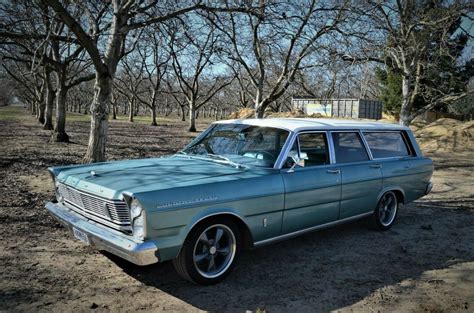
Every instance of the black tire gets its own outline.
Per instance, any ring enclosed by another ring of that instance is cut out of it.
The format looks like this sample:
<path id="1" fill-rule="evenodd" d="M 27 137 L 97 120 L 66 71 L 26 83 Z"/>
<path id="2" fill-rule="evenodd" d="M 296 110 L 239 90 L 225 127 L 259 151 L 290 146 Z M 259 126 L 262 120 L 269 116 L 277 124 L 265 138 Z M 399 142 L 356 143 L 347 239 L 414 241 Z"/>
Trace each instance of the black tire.
<path id="1" fill-rule="evenodd" d="M 398 212 L 399 205 L 397 195 L 392 191 L 388 191 L 383 194 L 378 203 L 371 217 L 371 224 L 372 228 L 377 230 L 384 231 L 388 230 L 392 227 L 395 222 Z"/>
<path id="2" fill-rule="evenodd" d="M 232 270 L 238 258 L 242 243 L 241 236 L 239 229 L 233 222 L 225 218 L 212 218 L 199 224 L 190 233 L 184 243 L 180 253 L 177 258 L 173 260 L 173 264 L 178 274 L 183 278 L 196 284 L 209 285 L 215 284 L 223 280 Z M 215 266 L 215 272 L 208 269 L 212 268 L 211 264 Z M 218 240 L 218 234 L 222 232 Z M 207 243 L 203 238 L 208 239 Z M 217 243 L 213 242 L 217 239 Z M 228 254 L 224 253 L 228 250 Z"/>

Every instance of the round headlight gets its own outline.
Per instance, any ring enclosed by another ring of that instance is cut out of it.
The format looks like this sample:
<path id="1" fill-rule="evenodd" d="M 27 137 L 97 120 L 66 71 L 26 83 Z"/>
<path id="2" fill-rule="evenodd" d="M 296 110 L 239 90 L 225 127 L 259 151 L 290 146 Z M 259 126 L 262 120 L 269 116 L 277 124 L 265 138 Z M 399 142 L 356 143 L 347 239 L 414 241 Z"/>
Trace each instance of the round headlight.
<path id="1" fill-rule="evenodd" d="M 64 199 L 60 192 L 58 191 L 56 191 L 56 198 L 59 203 L 62 203 Z"/>
<path id="2" fill-rule="evenodd" d="M 135 199 L 133 199 L 130 206 L 130 210 L 131 218 L 132 220 L 137 217 L 141 215 L 142 211 L 142 208 L 139 202 Z"/>

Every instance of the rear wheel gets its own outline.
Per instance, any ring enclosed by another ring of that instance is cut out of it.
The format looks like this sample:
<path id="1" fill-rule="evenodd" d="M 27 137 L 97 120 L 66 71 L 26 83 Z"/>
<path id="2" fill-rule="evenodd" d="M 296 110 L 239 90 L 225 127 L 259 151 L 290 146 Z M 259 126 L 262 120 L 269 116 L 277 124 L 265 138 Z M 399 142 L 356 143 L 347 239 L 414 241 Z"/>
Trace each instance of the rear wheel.
<path id="1" fill-rule="evenodd" d="M 174 266 L 180 276 L 195 283 L 207 285 L 218 283 L 226 277 L 231 271 L 234 265 L 239 252 L 241 243 L 241 237 L 238 227 L 233 223 L 225 219 L 212 219 L 201 224 L 192 230 L 185 242 L 181 251 L 177 258 L 173 262 Z"/>
<path id="2" fill-rule="evenodd" d="M 374 227 L 379 230 L 387 230 L 391 228 L 395 221 L 398 211 L 398 201 L 397 197 L 394 192 L 388 191 L 382 195 L 374 212 L 372 218 L 372 223 Z"/>

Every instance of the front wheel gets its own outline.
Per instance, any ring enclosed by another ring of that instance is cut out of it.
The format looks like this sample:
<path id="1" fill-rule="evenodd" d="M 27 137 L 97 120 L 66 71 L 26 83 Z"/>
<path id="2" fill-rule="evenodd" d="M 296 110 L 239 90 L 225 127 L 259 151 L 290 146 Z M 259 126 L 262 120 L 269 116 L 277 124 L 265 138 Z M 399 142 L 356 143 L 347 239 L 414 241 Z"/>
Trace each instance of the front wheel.
<path id="1" fill-rule="evenodd" d="M 240 249 L 241 238 L 238 227 L 230 221 L 223 219 L 214 219 L 205 222 L 192 230 L 185 242 L 179 255 L 173 262 L 174 267 L 180 276 L 192 282 L 205 285 L 209 285 L 217 283 L 224 279 L 231 271 L 234 265 Z"/>
<path id="2" fill-rule="evenodd" d="M 398 211 L 398 199 L 393 191 L 389 191 L 384 193 L 380 199 L 374 212 L 372 218 L 372 223 L 374 227 L 379 230 L 387 230 L 391 228 L 395 221 Z"/>

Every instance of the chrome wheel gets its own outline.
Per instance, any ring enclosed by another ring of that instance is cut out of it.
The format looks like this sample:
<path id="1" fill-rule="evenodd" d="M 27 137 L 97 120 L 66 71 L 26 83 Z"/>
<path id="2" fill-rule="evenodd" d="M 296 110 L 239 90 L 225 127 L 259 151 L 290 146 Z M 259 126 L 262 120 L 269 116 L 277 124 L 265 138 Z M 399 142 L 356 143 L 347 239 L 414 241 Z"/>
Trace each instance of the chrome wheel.
<path id="1" fill-rule="evenodd" d="M 214 278 L 224 273 L 231 265 L 236 253 L 236 239 L 234 234 L 228 226 L 221 224 L 216 224 L 205 229 L 200 235 L 194 246 L 193 257 L 194 265 L 199 274 L 206 278 Z"/>
<path id="2" fill-rule="evenodd" d="M 398 206 L 396 195 L 392 192 L 386 192 L 382 197 L 379 202 L 378 213 L 378 217 L 381 224 L 386 227 L 390 226 L 394 220 L 397 212 Z"/>

